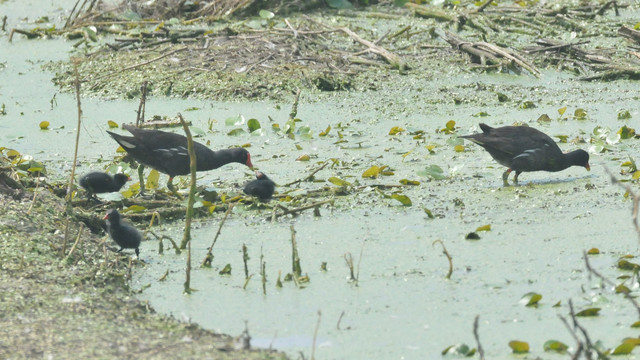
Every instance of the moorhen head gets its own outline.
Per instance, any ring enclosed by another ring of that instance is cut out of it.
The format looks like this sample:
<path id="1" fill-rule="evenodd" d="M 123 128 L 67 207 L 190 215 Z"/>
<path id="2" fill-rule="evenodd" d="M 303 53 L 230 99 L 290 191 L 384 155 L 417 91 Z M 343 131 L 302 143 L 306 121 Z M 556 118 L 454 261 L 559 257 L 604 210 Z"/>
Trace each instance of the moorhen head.
<path id="1" fill-rule="evenodd" d="M 499 163 L 508 168 L 503 175 L 503 184 L 508 185 L 508 176 L 512 170 L 516 172 L 514 181 L 517 185 L 519 175 L 523 172 L 544 171 L 555 172 L 563 170 L 571 166 L 581 166 L 590 171 L 589 154 L 585 151 L 580 149 L 564 154 L 552 138 L 538 130 L 527 126 L 509 126 L 493 128 L 483 123 L 479 123 L 482 133 L 463 136 L 459 137 L 467 139 L 481 146 Z"/>
<path id="2" fill-rule="evenodd" d="M 130 156 L 140 163 L 169 175 L 168 187 L 175 193 L 172 182 L 174 176 L 181 175 L 186 175 L 190 173 L 190 160 L 188 152 L 187 137 L 166 131 L 141 129 L 131 125 L 123 125 L 124 128 L 134 136 L 125 136 L 107 131 L 124 149 Z M 197 171 L 208 171 L 233 162 L 240 163 L 253 168 L 249 152 L 243 148 L 235 148 L 213 151 L 204 145 L 194 141 L 194 148 L 196 153 Z"/>
<path id="3" fill-rule="evenodd" d="M 91 172 L 81 177 L 78 184 L 87 191 L 89 198 L 95 197 L 95 193 L 106 193 L 119 191 L 122 187 L 131 178 L 124 174 L 115 174 L 113 177 L 109 174 L 101 172 Z"/>
<path id="4" fill-rule="evenodd" d="M 251 181 L 245 185 L 243 190 L 246 194 L 257 197 L 261 201 L 268 201 L 272 196 L 275 190 L 275 183 L 270 179 L 263 173 L 259 171 L 256 171 L 256 180 Z"/>
<path id="5" fill-rule="evenodd" d="M 119 253 L 124 249 L 135 249 L 136 256 L 139 256 L 139 246 L 143 237 L 138 230 L 132 226 L 121 221 L 121 217 L 119 213 L 116 209 L 111 209 L 106 214 L 103 219 L 106 220 L 107 226 L 107 231 L 111 237 L 120 247 Z"/>

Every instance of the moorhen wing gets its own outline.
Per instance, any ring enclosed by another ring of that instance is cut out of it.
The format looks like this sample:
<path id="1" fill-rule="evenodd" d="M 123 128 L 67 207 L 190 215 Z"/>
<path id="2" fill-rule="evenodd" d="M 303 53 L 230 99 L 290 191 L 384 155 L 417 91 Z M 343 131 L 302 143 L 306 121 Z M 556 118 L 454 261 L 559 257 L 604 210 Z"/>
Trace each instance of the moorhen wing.
<path id="1" fill-rule="evenodd" d="M 509 126 L 493 128 L 483 123 L 479 123 L 482 133 L 463 136 L 459 137 L 467 139 L 481 146 L 499 163 L 508 168 L 503 175 L 503 185 L 508 186 L 508 175 L 515 170 L 514 183 L 518 184 L 518 177 L 522 172 L 543 171 L 555 172 L 563 170 L 571 166 L 581 166 L 590 171 L 589 154 L 585 151 L 580 149 L 567 153 L 563 153 L 553 139 L 540 131 L 527 126 Z"/>
<path id="2" fill-rule="evenodd" d="M 120 247 L 119 253 L 124 249 L 135 249 L 136 256 L 139 256 L 139 247 L 142 237 L 139 231 L 132 226 L 121 221 L 121 217 L 119 213 L 116 209 L 110 209 L 104 217 L 107 224 L 107 231 L 111 237 Z"/>
<path id="3" fill-rule="evenodd" d="M 87 191 L 89 199 L 93 198 L 97 200 L 95 196 L 96 193 L 102 193 L 115 192 L 119 191 L 122 187 L 131 178 L 124 174 L 115 174 L 113 177 L 109 174 L 101 172 L 91 172 L 81 177 L 78 184 Z"/>
<path id="4" fill-rule="evenodd" d="M 263 173 L 257 170 L 256 175 L 256 180 L 251 181 L 245 185 L 243 190 L 246 194 L 257 197 L 261 201 L 265 201 L 269 200 L 272 196 L 274 192 L 275 188 L 275 183 L 270 179 Z"/>
<path id="5" fill-rule="evenodd" d="M 172 184 L 173 178 L 178 175 L 186 175 L 190 173 L 190 162 L 187 145 L 187 138 L 183 135 L 157 130 L 141 129 L 131 125 L 123 125 L 124 128 L 134 136 L 125 136 L 107 131 L 136 161 L 169 175 L 168 187 L 173 193 L 177 194 Z M 241 163 L 253 169 L 249 152 L 243 148 L 233 148 L 213 151 L 201 143 L 194 142 L 197 164 L 197 171 L 205 171 L 215 169 L 233 162 Z M 139 167 L 141 191 L 142 194 L 144 190 L 142 178 L 142 171 Z"/>

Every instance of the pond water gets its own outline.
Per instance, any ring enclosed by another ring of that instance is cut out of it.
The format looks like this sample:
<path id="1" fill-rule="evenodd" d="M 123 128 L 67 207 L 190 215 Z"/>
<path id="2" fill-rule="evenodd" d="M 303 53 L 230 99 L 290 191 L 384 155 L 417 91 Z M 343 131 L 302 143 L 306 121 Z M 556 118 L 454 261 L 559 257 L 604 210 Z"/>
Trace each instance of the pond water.
<path id="1" fill-rule="evenodd" d="M 192 295 L 182 295 L 186 254 L 176 255 L 170 250 L 159 256 L 157 240 L 147 239 L 140 250 L 144 263 L 137 267 L 132 285 L 154 309 L 226 334 L 239 335 L 247 322 L 254 346 L 273 347 L 292 355 L 310 357 L 316 326 L 315 355 L 321 359 L 438 359 L 442 350 L 459 342 L 476 347 L 472 329 L 474 317 L 480 315 L 479 336 L 488 359 L 510 358 L 509 340 L 528 341 L 532 357 L 567 358 L 543 352 L 543 343 L 554 338 L 574 347 L 574 339 L 557 316 L 568 317 L 570 299 L 578 311 L 590 307 L 602 308 L 599 317 L 580 319 L 594 341 L 601 340 L 608 349 L 619 345 L 625 337 L 639 336 L 629 325 L 639 319 L 634 307 L 586 271 L 582 252 L 597 247 L 602 254 L 590 257 L 591 265 L 611 280 L 628 273 L 615 268 L 618 257 L 636 252 L 639 242 L 631 222 L 631 202 L 625 199 L 623 189 L 611 184 L 604 166 L 619 174 L 621 163 L 640 154 L 638 140 L 612 141 L 610 152 L 590 151 L 592 171 L 575 167 L 559 173 L 523 173 L 520 186 L 502 187 L 502 167 L 477 145 L 466 143 L 464 152 L 454 151 L 454 137 L 476 131 L 479 121 L 498 127 L 521 120 L 549 134 L 589 139 L 595 126 L 609 127 L 614 134 L 621 126 L 638 124 L 637 83 L 620 81 L 606 84 L 577 83 L 561 73 L 545 72 L 539 80 L 524 76 L 466 74 L 447 70 L 424 77 L 392 75 L 388 84 L 378 84 L 378 90 L 358 93 L 304 94 L 300 100 L 298 126 L 309 126 L 313 138 L 286 138 L 270 130 L 272 121 L 284 125 L 291 104 L 264 102 L 215 103 L 210 101 L 151 98 L 146 113 L 173 116 L 179 111 L 199 129 L 211 128 L 199 142 L 211 141 L 213 149 L 248 143 L 254 164 L 281 185 L 305 177 L 327 159 L 340 160 L 315 175 L 320 181 L 278 188 L 278 192 L 305 192 L 332 185 L 326 181 L 331 175 L 355 184 L 348 195 L 334 196 L 334 206 L 324 205 L 317 217 L 310 210 L 297 217 L 269 221 L 270 208 L 236 205 L 214 247 L 213 269 L 198 268 L 220 224 L 222 213 L 194 222 Z M 8 114 L 0 117 L 0 144 L 45 161 L 53 179 L 63 179 L 70 171 L 77 116 L 74 96 L 58 93 L 49 80 L 52 75 L 39 69 L 44 61 L 68 58 L 69 43 L 60 40 L 32 41 L 14 38 L 13 44 L 1 44 L 5 68 L 0 73 L 0 93 Z M 82 98 L 83 118 L 79 173 L 101 168 L 116 155 L 116 143 L 106 133 L 108 121 L 133 122 L 138 101 Z M 254 175 L 247 169 L 235 164 L 199 175 L 199 184 L 212 184 L 222 192 L 235 192 Z M 295 228 L 302 269 L 311 282 L 301 287 L 286 281 L 281 289 L 274 286 L 279 274 L 291 273 L 291 225 Z M 226 136 L 230 130 L 247 125 L 227 126 L 224 119 L 238 115 L 259 120 L 265 130 L 261 135 Z M 179 221 L 154 227 L 154 232 L 180 239 L 183 223 Z M 367 180 L 360 175 L 372 165 L 387 165 L 394 174 Z M 558 109 L 568 106 L 567 114 L 581 107 L 590 115 L 585 120 L 559 119 Z M 442 167 L 446 180 L 433 180 L 418 173 L 433 164 Z M 350 280 L 344 256 L 351 253 L 360 275 L 357 286 Z M 525 307 L 520 298 L 531 291 L 543 295 L 538 307 Z M 245 287 L 241 245 L 248 246 L 250 280 Z M 447 280 L 448 262 L 436 240 L 441 240 L 452 257 L 453 273 Z M 488 223 L 492 230 L 479 233 L 481 240 L 465 240 L 467 234 Z M 377 189 L 374 185 L 400 185 L 400 179 L 418 180 L 420 185 Z M 458 127 L 456 135 L 435 132 L 453 119 Z M 388 197 L 396 191 L 411 198 L 410 208 Z M 266 294 L 262 294 L 260 255 L 266 264 Z M 630 109 L 632 121 L 617 121 L 618 110 Z M 591 148 L 591 144 L 560 144 L 563 150 Z M 500 104 L 495 91 L 507 93 L 515 100 Z M 520 110 L 519 101 L 532 100 L 538 107 Z M 544 113 L 555 120 L 539 125 L 535 120 Z M 44 120 L 51 121 L 51 130 L 41 131 L 37 125 Z M 408 130 L 397 135 L 388 135 L 394 125 Z M 228 263 L 232 268 L 231 276 L 217 274 Z M 310 162 L 295 161 L 303 153 L 311 156 Z M 416 130 L 424 131 L 423 139 L 413 139 Z M 429 219 L 423 208 L 429 209 L 436 217 Z M 466 99 L 455 106 L 452 97 Z M 318 136 L 330 125 L 328 136 Z M 488 117 L 474 116 L 486 110 Z M 330 199 L 326 195 L 309 201 Z"/>

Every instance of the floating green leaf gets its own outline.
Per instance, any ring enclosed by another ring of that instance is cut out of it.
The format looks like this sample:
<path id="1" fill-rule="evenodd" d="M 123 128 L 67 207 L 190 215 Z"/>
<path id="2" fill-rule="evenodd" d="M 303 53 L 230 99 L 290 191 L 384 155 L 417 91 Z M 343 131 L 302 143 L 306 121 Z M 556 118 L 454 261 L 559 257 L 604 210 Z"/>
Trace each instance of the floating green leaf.
<path id="1" fill-rule="evenodd" d="M 403 204 L 405 206 L 412 206 L 412 202 L 408 196 L 400 194 L 395 193 L 393 194 L 392 194 L 391 198 L 396 200 Z"/>
<path id="2" fill-rule="evenodd" d="M 275 15 L 273 12 L 266 10 L 263 9 L 259 11 L 259 16 L 264 19 L 270 19 L 274 17 Z"/>
<path id="3" fill-rule="evenodd" d="M 423 210 L 427 216 L 431 219 L 434 219 L 435 218 L 431 210 L 425 207 L 423 207 Z"/>
<path id="4" fill-rule="evenodd" d="M 247 133 L 246 132 L 244 129 L 240 128 L 237 128 L 232 130 L 227 133 L 228 136 L 239 136 Z"/>
<path id="5" fill-rule="evenodd" d="M 640 328 L 640 321 L 637 321 L 635 322 L 630 326 L 633 328 Z"/>
<path id="6" fill-rule="evenodd" d="M 485 231 L 490 231 L 491 229 L 491 224 L 489 224 L 481 226 L 476 229 L 476 232 Z"/>
<path id="7" fill-rule="evenodd" d="M 156 169 L 152 169 L 147 177 L 145 184 L 146 188 L 149 189 L 156 189 L 158 188 L 159 180 L 159 173 Z"/>
<path id="8" fill-rule="evenodd" d="M 447 134 L 451 134 L 455 132 L 456 131 L 455 124 L 456 126 L 456 122 L 454 120 L 450 120 L 445 124 L 445 128 L 438 130 L 441 132 Z"/>
<path id="9" fill-rule="evenodd" d="M 138 213 L 142 212 L 146 210 L 146 207 L 139 205 L 132 205 L 128 207 L 124 209 L 123 208 L 123 212 L 130 213 L 128 212 L 134 213 Z"/>
<path id="10" fill-rule="evenodd" d="M 618 130 L 617 134 L 621 136 L 619 137 L 622 139 L 626 139 L 633 138 L 636 134 L 635 129 L 631 128 L 630 128 L 625 125 Z"/>
<path id="11" fill-rule="evenodd" d="M 559 114 L 559 115 L 563 116 L 567 109 L 566 105 L 565 107 L 563 107 L 557 110 Z"/>
<path id="12" fill-rule="evenodd" d="M 620 284 L 615 287 L 615 292 L 618 293 L 629 294 L 631 291 L 628 287 L 623 284 Z"/>
<path id="13" fill-rule="evenodd" d="M 418 185 L 421 183 L 418 181 L 405 179 L 401 179 L 399 182 L 404 185 Z"/>
<path id="14" fill-rule="evenodd" d="M 220 275 L 231 275 L 231 266 L 230 264 L 226 264 L 224 268 L 221 270 L 219 272 Z"/>
<path id="15" fill-rule="evenodd" d="M 585 110 L 583 109 L 579 108 L 575 110 L 574 115 L 577 120 L 586 120 L 587 118 L 587 114 Z"/>
<path id="16" fill-rule="evenodd" d="M 385 164 L 381 167 L 375 165 L 373 166 L 372 166 L 363 173 L 362 176 L 364 178 L 377 178 L 387 166 Z"/>
<path id="17" fill-rule="evenodd" d="M 455 145 L 454 147 L 454 151 L 459 152 L 464 152 L 465 150 L 465 146 L 463 145 Z"/>
<path id="18" fill-rule="evenodd" d="M 40 129 L 43 130 L 48 130 L 48 128 L 50 124 L 50 122 L 48 121 L 41 121 L 39 124 Z"/>
<path id="19" fill-rule="evenodd" d="M 627 261 L 629 260 L 622 259 L 618 261 L 617 266 L 618 268 L 622 270 L 626 270 L 635 271 L 640 270 L 640 265 Z"/>
<path id="20" fill-rule="evenodd" d="M 602 309 L 600 308 L 587 308 L 575 314 L 576 316 L 585 317 L 589 317 L 598 316 L 599 312 Z"/>
<path id="21" fill-rule="evenodd" d="M 436 165 L 429 165 L 425 170 L 419 171 L 418 170 L 418 175 L 421 176 L 426 177 L 430 177 L 436 180 L 442 180 L 447 178 L 443 173 L 443 169 Z"/>
<path id="22" fill-rule="evenodd" d="M 509 97 L 506 95 L 502 93 L 497 93 L 498 101 L 500 102 L 504 102 L 509 101 Z"/>
<path id="23" fill-rule="evenodd" d="M 475 355 L 476 350 L 475 348 L 471 349 L 468 345 L 464 344 L 456 344 L 448 347 L 444 349 L 441 353 L 443 355 L 455 355 L 467 357 L 471 357 L 471 356 Z"/>
<path id="24" fill-rule="evenodd" d="M 527 342 L 515 340 L 511 340 L 508 345 L 511 348 L 513 353 L 528 353 L 530 349 L 529 345 Z"/>
<path id="25" fill-rule="evenodd" d="M 247 125 L 250 133 L 262 128 L 261 127 L 260 123 L 257 119 L 253 118 L 248 120 Z"/>
<path id="26" fill-rule="evenodd" d="M 328 135 L 331 129 L 332 129 L 330 125 L 324 130 L 325 131 L 320 132 L 319 136 L 322 137 L 324 137 Z"/>
<path id="27" fill-rule="evenodd" d="M 617 119 L 620 120 L 627 120 L 632 118 L 631 114 L 629 110 L 623 109 L 625 110 L 620 110 L 617 115 Z"/>
<path id="28" fill-rule="evenodd" d="M 568 345 L 556 340 L 548 340 L 543 344 L 544 351 L 554 351 L 560 353 L 565 353 L 568 349 Z"/>
<path id="29" fill-rule="evenodd" d="M 118 124 L 114 121 L 110 120 L 108 120 L 108 124 L 109 128 L 118 128 Z"/>
<path id="30" fill-rule="evenodd" d="M 528 307 L 537 306 L 539 301 L 542 299 L 542 295 L 539 294 L 534 292 L 529 292 L 522 297 L 520 302 L 526 304 L 524 305 Z"/>
<path id="31" fill-rule="evenodd" d="M 328 181 L 335 185 L 340 186 L 350 186 L 351 184 L 351 183 L 339 178 L 335 177 L 331 177 L 326 180 Z"/>
<path id="32" fill-rule="evenodd" d="M 300 156 L 295 160 L 298 161 L 308 161 L 310 160 L 310 156 L 308 154 L 304 154 Z"/>
<path id="33" fill-rule="evenodd" d="M 236 116 L 230 117 L 225 120 L 225 125 L 228 126 L 239 126 L 243 124 L 244 124 L 244 118 L 242 115 L 238 115 Z"/>
<path id="34" fill-rule="evenodd" d="M 587 251 L 588 256 L 589 255 L 596 255 L 600 254 L 600 250 L 597 248 L 592 248 Z"/>
<path id="35" fill-rule="evenodd" d="M 551 122 L 551 118 L 546 114 L 542 114 L 537 120 L 538 123 L 546 123 Z"/>
<path id="36" fill-rule="evenodd" d="M 389 134 L 390 135 L 395 135 L 397 134 L 405 131 L 405 129 L 398 126 L 394 126 L 390 129 Z"/>
<path id="37" fill-rule="evenodd" d="M 624 342 L 623 343 L 616 347 L 611 354 L 614 355 L 626 355 L 630 354 L 633 350 L 635 348 L 636 344 Z"/>

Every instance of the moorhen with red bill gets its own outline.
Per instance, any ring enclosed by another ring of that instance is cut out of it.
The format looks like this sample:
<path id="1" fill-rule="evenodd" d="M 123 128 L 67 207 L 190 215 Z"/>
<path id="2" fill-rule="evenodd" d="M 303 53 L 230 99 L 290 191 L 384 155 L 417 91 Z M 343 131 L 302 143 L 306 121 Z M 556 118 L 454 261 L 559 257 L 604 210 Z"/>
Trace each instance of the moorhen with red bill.
<path id="1" fill-rule="evenodd" d="M 275 183 L 270 179 L 263 173 L 257 170 L 256 175 L 257 179 L 250 182 L 245 185 L 243 190 L 246 194 L 251 195 L 257 197 L 261 201 L 265 201 L 269 200 L 272 196 L 274 192 L 275 188 Z"/>
<path id="2" fill-rule="evenodd" d="M 81 177 L 78 184 L 87 191 L 89 199 L 93 198 L 97 200 L 95 196 L 96 193 L 106 193 L 119 191 L 122 187 L 131 178 L 124 174 L 115 174 L 113 177 L 109 174 L 101 172 L 91 172 Z"/>
<path id="3" fill-rule="evenodd" d="M 518 184 L 518 177 L 522 172 L 543 171 L 555 172 L 563 170 L 571 166 L 581 166 L 590 171 L 589 154 L 585 151 L 580 149 L 567 153 L 563 153 L 553 139 L 540 131 L 527 126 L 509 126 L 493 128 L 483 123 L 479 123 L 482 133 L 463 136 L 460 137 L 471 141 L 481 146 L 499 163 L 508 168 L 503 175 L 503 182 L 506 187 L 509 174 L 515 170 L 514 183 Z"/>
<path id="4" fill-rule="evenodd" d="M 124 249 L 135 249 L 136 256 L 139 256 L 139 247 L 142 237 L 140 233 L 137 229 L 130 225 L 121 221 L 121 217 L 119 213 L 116 209 L 110 209 L 104 217 L 107 224 L 107 231 L 111 237 L 120 247 L 119 253 Z"/>
<path id="5" fill-rule="evenodd" d="M 131 125 L 123 125 L 124 128 L 134 136 L 125 136 L 107 131 L 124 149 L 128 154 L 141 164 L 146 165 L 168 175 L 169 179 L 167 186 L 173 193 L 177 193 L 172 185 L 173 177 L 180 175 L 186 175 L 190 173 L 190 160 L 188 152 L 187 138 L 183 135 L 157 130 L 151 130 L 141 129 Z M 241 163 L 253 169 L 249 152 L 243 148 L 233 148 L 213 151 L 204 145 L 194 141 L 194 148 L 196 153 L 197 171 L 205 171 L 215 169 L 233 162 Z M 141 193 L 144 192 L 141 169 L 139 170 L 141 181 Z"/>

